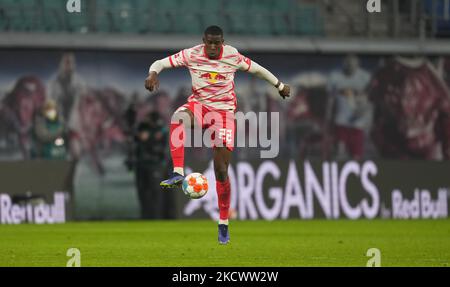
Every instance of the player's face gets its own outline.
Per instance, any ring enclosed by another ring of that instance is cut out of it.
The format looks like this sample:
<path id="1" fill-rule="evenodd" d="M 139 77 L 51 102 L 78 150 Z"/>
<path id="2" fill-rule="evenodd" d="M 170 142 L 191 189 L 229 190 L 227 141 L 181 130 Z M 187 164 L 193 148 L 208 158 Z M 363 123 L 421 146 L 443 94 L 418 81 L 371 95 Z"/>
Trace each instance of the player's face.
<path id="1" fill-rule="evenodd" d="M 203 37 L 203 41 L 205 45 L 205 49 L 207 54 L 209 58 L 216 58 L 219 56 L 224 40 L 222 35 L 212 35 L 208 34 Z"/>

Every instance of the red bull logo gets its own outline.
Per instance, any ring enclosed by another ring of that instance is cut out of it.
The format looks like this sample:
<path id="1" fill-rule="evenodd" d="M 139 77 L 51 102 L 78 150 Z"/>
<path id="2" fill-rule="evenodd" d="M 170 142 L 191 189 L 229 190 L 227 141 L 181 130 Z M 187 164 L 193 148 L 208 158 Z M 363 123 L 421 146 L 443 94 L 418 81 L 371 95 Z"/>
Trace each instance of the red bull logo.
<path id="1" fill-rule="evenodd" d="M 200 75 L 200 78 L 203 79 L 212 79 L 211 74 L 209 73 L 204 73 Z"/>
<path id="2" fill-rule="evenodd" d="M 208 82 L 213 84 L 219 81 L 221 81 L 226 80 L 226 76 L 223 75 L 215 72 L 207 72 L 202 74 L 201 73 L 200 78 L 203 79 L 208 80 Z"/>

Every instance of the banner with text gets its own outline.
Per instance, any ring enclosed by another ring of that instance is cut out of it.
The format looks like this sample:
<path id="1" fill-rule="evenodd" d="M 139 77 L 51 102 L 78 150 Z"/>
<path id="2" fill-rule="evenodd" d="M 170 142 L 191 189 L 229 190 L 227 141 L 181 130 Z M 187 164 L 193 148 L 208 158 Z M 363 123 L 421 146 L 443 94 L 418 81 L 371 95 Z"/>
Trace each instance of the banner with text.
<path id="1" fill-rule="evenodd" d="M 229 173 L 232 191 L 230 217 L 237 219 L 263 219 L 267 220 L 282 219 L 304 219 L 323 218 L 332 219 L 389 218 L 398 219 L 419 218 L 428 219 L 447 218 L 450 183 L 450 162 L 427 162 L 383 161 L 311 162 L 277 161 L 265 160 L 249 162 L 240 160 L 229 168 Z M 180 195 L 180 217 L 185 218 L 218 218 L 217 197 L 215 187 L 214 171 L 211 164 L 207 166 L 193 166 L 187 170 L 201 172 L 208 178 L 210 190 L 202 199 L 189 200 L 184 195 Z"/>
<path id="2" fill-rule="evenodd" d="M 63 223 L 72 218 L 71 192 L 69 192 L 71 179 L 70 171 L 71 169 L 71 163 L 64 161 L 41 161 L 37 160 L 34 161 L 0 162 L 0 224 L 9 224 L 32 223 L 40 224 L 47 223 Z"/>

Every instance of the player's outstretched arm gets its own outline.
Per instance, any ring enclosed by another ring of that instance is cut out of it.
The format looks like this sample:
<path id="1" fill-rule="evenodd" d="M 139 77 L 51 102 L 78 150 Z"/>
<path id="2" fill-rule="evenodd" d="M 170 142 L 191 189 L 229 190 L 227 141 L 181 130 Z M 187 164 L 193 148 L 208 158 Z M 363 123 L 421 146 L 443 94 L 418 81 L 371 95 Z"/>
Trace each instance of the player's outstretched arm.
<path id="1" fill-rule="evenodd" d="M 158 75 L 162 70 L 173 67 L 170 62 L 169 56 L 165 58 L 160 60 L 155 61 L 150 67 L 148 76 L 145 81 L 145 88 L 151 91 L 157 90 L 159 87 L 159 82 Z"/>
<path id="2" fill-rule="evenodd" d="M 260 65 L 253 61 L 252 61 L 250 66 L 248 70 L 248 72 L 254 74 L 260 78 L 264 79 L 265 80 L 276 87 L 278 90 L 281 97 L 285 98 L 290 96 L 290 87 L 286 84 L 285 84 L 280 81 L 269 71 Z"/>

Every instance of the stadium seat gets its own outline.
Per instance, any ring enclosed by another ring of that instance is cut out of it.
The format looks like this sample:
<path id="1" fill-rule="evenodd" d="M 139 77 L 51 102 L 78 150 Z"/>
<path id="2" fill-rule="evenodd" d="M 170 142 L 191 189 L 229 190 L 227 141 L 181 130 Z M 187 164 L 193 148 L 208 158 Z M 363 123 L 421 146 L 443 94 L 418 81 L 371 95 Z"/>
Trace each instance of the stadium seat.
<path id="1" fill-rule="evenodd" d="M 152 6 L 153 1 L 138 0 L 136 3 L 136 10 L 137 10 L 135 14 L 136 20 L 136 25 L 137 25 L 136 29 L 138 33 L 148 33 L 151 31 L 154 24 L 153 22 L 154 18 L 153 16 L 154 10 Z"/>
<path id="2" fill-rule="evenodd" d="M 432 35 L 434 36 L 439 37 L 449 37 L 450 35 L 450 20 L 446 20 L 445 17 L 445 5 L 444 0 L 434 0 L 434 6 L 432 0 L 425 0 L 423 6 L 424 4 L 424 10 L 430 20 L 432 21 L 433 14 L 436 18 L 435 21 L 436 29 L 437 27 L 436 35 Z M 433 13 L 433 6 L 435 11 Z"/>
<path id="3" fill-rule="evenodd" d="M 284 35 L 292 33 L 291 29 L 292 25 L 293 11 L 293 4 L 291 0 L 280 0 L 278 1 L 274 1 L 272 8 L 273 13 L 272 14 L 272 31 L 274 35 Z"/>
<path id="4" fill-rule="evenodd" d="M 203 0 L 203 3 L 200 9 L 202 29 L 203 29 L 211 25 L 217 25 L 222 27 L 226 31 L 224 32 L 229 34 L 230 30 L 226 22 L 224 10 L 224 1 L 217 1 Z"/>
<path id="5" fill-rule="evenodd" d="M 34 0 L 24 1 L 18 0 L 14 1 L 10 0 L 2 0 L 0 3 L 0 26 L 3 30 L 20 31 L 28 31 L 32 30 L 35 25 L 38 16 L 36 10 L 36 4 Z"/>
<path id="6" fill-rule="evenodd" d="M 306 5 L 297 5 L 295 10 L 294 27 L 294 33 L 301 35 L 312 36 L 316 36 L 323 35 L 323 24 L 322 20 L 320 16 L 319 10 L 316 6 L 312 5 Z"/>
<path id="7" fill-rule="evenodd" d="M 21 16 L 22 25 L 23 31 L 31 31 L 35 29 L 35 27 L 37 27 L 39 23 L 38 5 L 37 1 L 33 0 L 23 0 L 19 1 L 16 1 L 21 4 L 22 13 Z"/>
<path id="8" fill-rule="evenodd" d="M 115 27 L 115 31 L 123 33 L 137 33 L 138 31 L 137 19 L 139 17 L 137 9 L 137 4 L 135 0 L 128 0 L 126 1 L 119 1 L 115 3 L 113 10 L 113 18 Z"/>
<path id="9" fill-rule="evenodd" d="M 114 26 L 113 11 L 111 3 L 113 1 L 105 0 L 96 0 L 95 19 L 95 23 L 96 31 L 102 33 L 107 33 L 114 32 Z"/>
<path id="10" fill-rule="evenodd" d="M 152 32 L 161 33 L 173 33 L 175 30 L 175 22 L 177 15 L 178 5 L 178 1 L 152 0 L 152 8 L 154 11 L 153 15 L 153 19 Z"/>
<path id="11" fill-rule="evenodd" d="M 192 34 L 199 34 L 202 30 L 202 24 L 200 14 L 201 16 L 201 7 L 204 1 L 200 0 L 180 0 L 175 19 L 175 33 Z"/>
<path id="12" fill-rule="evenodd" d="M 5 12 L 4 11 L 2 6 L 0 6 L 0 31 L 6 31 L 7 29 L 8 23 L 8 19 Z"/>
<path id="13" fill-rule="evenodd" d="M 273 5 L 274 0 L 251 0 L 249 9 L 251 12 L 251 20 L 249 24 L 249 32 L 253 33 L 257 35 L 268 35 L 272 34 L 273 10 L 272 11 Z"/>
<path id="14" fill-rule="evenodd" d="M 12 0 L 3 0 L 5 1 L 0 1 L 0 28 L 5 31 L 12 30 L 14 30 L 14 25 L 16 25 L 16 21 L 15 21 L 19 16 L 21 12 L 21 9 L 17 2 Z"/>
<path id="15" fill-rule="evenodd" d="M 248 14 L 250 6 L 249 1 L 233 0 L 226 1 L 224 6 L 225 16 L 229 30 L 229 33 L 236 34 L 242 34 L 248 29 L 250 20 L 249 17 L 251 16 Z"/>
<path id="16" fill-rule="evenodd" d="M 295 0 L 144 0 L 82 0 L 82 13 L 67 13 L 65 7 L 67 1 L 45 0 L 0 0 L 0 29 L 6 31 L 65 31 L 73 33 L 101 32 L 108 33 L 158 33 L 181 34 L 197 34 L 202 32 L 204 28 L 210 25 L 220 25 L 226 34 L 277 35 L 297 34 L 302 35 L 323 35 L 322 21 L 317 4 L 312 3 L 302 4 Z"/>
<path id="17" fill-rule="evenodd" d="M 66 11 L 65 2 L 63 1 L 56 1 L 42 0 L 41 3 L 41 14 L 43 25 L 43 29 L 50 32 L 57 31 L 62 31 L 66 30 L 65 23 L 65 19 L 64 19 Z"/>
<path id="18" fill-rule="evenodd" d="M 138 33 L 145 30 L 145 24 L 143 27 L 140 20 L 146 10 L 140 12 L 139 8 L 145 8 L 144 1 L 138 0 L 97 0 L 96 18 L 97 30 L 100 32 L 125 33 Z"/>
<path id="19" fill-rule="evenodd" d="M 65 16 L 65 20 L 67 29 L 69 32 L 80 33 L 85 33 L 89 32 L 90 28 L 89 21 L 89 16 L 92 10 L 90 9 L 89 5 L 92 5 L 92 1 L 90 4 L 87 0 L 81 2 L 81 13 L 66 13 Z"/>

